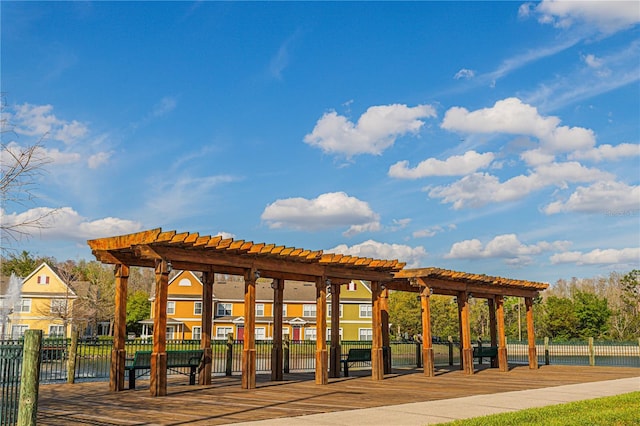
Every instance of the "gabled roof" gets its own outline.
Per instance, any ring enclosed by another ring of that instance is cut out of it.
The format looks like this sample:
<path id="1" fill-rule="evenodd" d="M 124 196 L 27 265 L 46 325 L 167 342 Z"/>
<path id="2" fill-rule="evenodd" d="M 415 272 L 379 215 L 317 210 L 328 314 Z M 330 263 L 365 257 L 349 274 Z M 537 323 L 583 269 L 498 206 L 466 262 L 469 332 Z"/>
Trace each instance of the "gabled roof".
<path id="1" fill-rule="evenodd" d="M 22 285 L 28 281 L 33 277 L 39 273 L 44 269 L 50 271 L 59 281 L 63 286 L 67 288 L 71 295 L 72 296 L 77 297 L 76 292 L 73 287 L 62 278 L 58 269 L 50 265 L 45 262 L 44 261 L 41 265 L 36 268 L 26 277 L 22 281 Z"/>

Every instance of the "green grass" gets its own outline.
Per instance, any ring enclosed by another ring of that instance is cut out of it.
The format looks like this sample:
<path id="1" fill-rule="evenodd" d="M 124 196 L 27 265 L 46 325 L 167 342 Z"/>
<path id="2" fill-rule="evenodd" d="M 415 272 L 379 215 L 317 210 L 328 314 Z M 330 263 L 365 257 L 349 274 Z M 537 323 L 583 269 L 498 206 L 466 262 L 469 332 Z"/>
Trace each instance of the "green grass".
<path id="1" fill-rule="evenodd" d="M 453 426 L 505 426 L 509 425 L 570 426 L 621 426 L 640 425 L 640 391 L 611 397 L 606 397 L 538 408 L 533 408 L 515 412 L 486 416 L 465 420 L 454 421 L 446 424 Z"/>

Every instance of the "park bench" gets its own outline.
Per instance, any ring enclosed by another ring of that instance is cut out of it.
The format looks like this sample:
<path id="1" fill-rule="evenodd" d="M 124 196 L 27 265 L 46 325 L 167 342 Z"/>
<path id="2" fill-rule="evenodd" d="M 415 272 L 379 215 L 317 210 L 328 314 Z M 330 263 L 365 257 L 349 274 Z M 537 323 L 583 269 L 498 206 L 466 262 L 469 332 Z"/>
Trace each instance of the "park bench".
<path id="1" fill-rule="evenodd" d="M 493 360 L 497 358 L 498 352 L 498 348 L 495 346 L 477 346 L 473 348 L 473 358 L 478 358 L 481 365 L 482 361 L 482 358 L 490 358 Z"/>
<path id="2" fill-rule="evenodd" d="M 346 358 L 341 360 L 344 370 L 344 376 L 347 377 L 349 376 L 348 368 L 351 363 L 366 362 L 371 363 L 371 349 L 365 348 L 353 348 L 350 349 Z"/>
<path id="3" fill-rule="evenodd" d="M 202 360 L 203 352 L 202 348 L 192 350 L 170 350 L 166 352 L 167 356 L 167 369 L 189 368 L 189 384 L 194 386 L 197 370 Z M 134 356 L 125 366 L 125 371 L 129 371 L 129 389 L 135 389 L 136 371 L 151 370 L 151 351 L 137 351 Z"/>

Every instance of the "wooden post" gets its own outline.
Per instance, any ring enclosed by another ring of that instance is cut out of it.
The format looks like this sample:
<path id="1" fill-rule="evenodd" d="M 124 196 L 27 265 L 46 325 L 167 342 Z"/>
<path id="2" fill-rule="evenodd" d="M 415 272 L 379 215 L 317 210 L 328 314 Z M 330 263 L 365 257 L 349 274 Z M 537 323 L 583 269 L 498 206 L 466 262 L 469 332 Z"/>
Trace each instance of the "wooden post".
<path id="1" fill-rule="evenodd" d="M 72 384 L 75 382 L 75 373 L 76 361 L 77 349 L 78 345 L 79 331 L 74 328 L 72 331 L 70 347 L 67 362 L 67 383 Z"/>
<path id="2" fill-rule="evenodd" d="M 202 279 L 203 286 L 202 289 L 202 303 L 201 326 L 201 342 L 200 346 L 203 351 L 203 360 L 199 369 L 198 382 L 201 385 L 210 385 L 212 381 L 212 348 L 211 344 L 213 313 L 213 289 L 215 278 L 215 274 L 213 270 L 203 272 Z"/>
<path id="3" fill-rule="evenodd" d="M 258 271 L 254 269 L 247 269 L 244 276 L 245 284 L 244 309 L 244 334 L 242 364 L 242 381 L 241 385 L 242 389 L 254 389 L 256 386 L 256 360 L 255 337 L 255 306 L 256 284 L 257 275 Z"/>
<path id="4" fill-rule="evenodd" d="M 169 271 L 167 262 L 164 260 L 156 260 L 155 269 L 155 277 L 156 287 L 154 303 L 154 314 L 153 347 L 151 358 L 150 381 L 150 393 L 152 397 L 167 396 L 167 358 L 166 347 L 168 280 Z"/>
<path id="5" fill-rule="evenodd" d="M 389 291 L 386 287 L 381 293 L 380 300 L 381 317 L 382 339 L 383 350 L 384 368 L 384 374 L 390 374 L 392 369 L 391 349 L 390 344 L 389 321 Z"/>
<path id="6" fill-rule="evenodd" d="M 545 365 L 550 365 L 550 361 L 549 342 L 549 337 L 544 337 L 544 351 L 545 361 Z"/>
<path id="7" fill-rule="evenodd" d="M 465 290 L 458 293 L 458 303 L 460 315 L 461 327 L 462 337 L 461 335 L 462 351 L 462 364 L 464 373 L 468 375 L 474 374 L 473 357 L 473 350 L 471 344 L 471 336 L 469 312 L 468 296 Z"/>
<path id="8" fill-rule="evenodd" d="M 326 277 L 316 277 L 316 357 L 315 384 L 328 385 L 328 357 L 326 341 L 326 321 L 327 317 L 326 294 Z"/>
<path id="9" fill-rule="evenodd" d="M 594 338 L 589 336 L 588 340 L 589 360 L 589 365 L 591 366 L 595 366 L 595 355 Z"/>
<path id="10" fill-rule="evenodd" d="M 330 348 L 329 377 L 336 378 L 340 377 L 341 363 L 340 325 L 340 293 L 341 287 L 339 283 L 331 283 L 331 325 Z"/>
<path id="11" fill-rule="evenodd" d="M 283 369 L 285 374 L 288 374 L 290 371 L 290 341 L 288 335 L 286 335 L 284 339 L 283 348 Z"/>
<path id="12" fill-rule="evenodd" d="M 498 294 L 495 298 L 496 324 L 498 339 L 498 367 L 500 371 L 507 372 L 508 370 L 508 364 L 505 329 L 504 314 L 504 297 Z"/>
<path id="13" fill-rule="evenodd" d="M 126 352 L 125 348 L 126 330 L 126 317 L 127 291 L 129 271 L 129 266 L 122 264 L 117 264 L 114 269 L 115 279 L 115 309 L 113 331 L 114 329 L 114 337 L 110 369 L 110 379 L 109 388 L 111 392 L 121 391 L 124 389 L 125 377 L 125 368 Z"/>
<path id="14" fill-rule="evenodd" d="M 284 280 L 278 279 L 274 279 L 272 283 L 273 293 L 273 320 L 273 344 L 272 348 L 271 381 L 283 381 L 283 347 L 282 343 L 283 331 L 283 302 Z"/>
<path id="15" fill-rule="evenodd" d="M 538 367 L 535 339 L 534 321 L 533 306 L 533 297 L 525 297 L 526 314 L 527 324 L 528 345 L 529 369 L 537 369 Z"/>
<path id="16" fill-rule="evenodd" d="M 372 379 L 376 381 L 383 380 L 384 378 L 384 364 L 382 342 L 381 300 L 381 293 L 382 291 L 380 282 L 376 281 L 371 281 L 372 301 L 372 347 L 371 351 L 372 369 Z"/>
<path id="17" fill-rule="evenodd" d="M 227 346 L 226 355 L 225 376 L 232 376 L 233 366 L 233 351 L 234 341 L 233 334 L 229 333 L 227 336 Z"/>
<path id="18" fill-rule="evenodd" d="M 431 289 L 427 286 L 423 287 L 420 295 L 421 299 L 422 329 L 422 349 L 423 353 L 422 354 L 424 366 L 424 376 L 433 377 L 435 373 L 434 368 L 434 353 L 432 343 L 432 335 L 430 319 L 430 301 Z"/>
<path id="19" fill-rule="evenodd" d="M 451 366 L 453 366 L 453 338 L 452 336 L 448 336 L 448 340 L 449 364 Z"/>
<path id="20" fill-rule="evenodd" d="M 25 331 L 23 347 L 23 355 L 19 401 L 17 423 L 18 426 L 35 426 L 37 418 L 37 409 L 39 389 L 40 359 L 42 336 L 42 330 L 30 329 Z"/>
<path id="21" fill-rule="evenodd" d="M 490 329 L 490 347 L 498 347 L 497 336 L 496 311 L 495 307 L 495 303 L 493 298 L 488 298 L 487 301 L 489 313 Z M 494 356 L 491 360 L 491 368 L 498 368 L 498 358 Z"/>

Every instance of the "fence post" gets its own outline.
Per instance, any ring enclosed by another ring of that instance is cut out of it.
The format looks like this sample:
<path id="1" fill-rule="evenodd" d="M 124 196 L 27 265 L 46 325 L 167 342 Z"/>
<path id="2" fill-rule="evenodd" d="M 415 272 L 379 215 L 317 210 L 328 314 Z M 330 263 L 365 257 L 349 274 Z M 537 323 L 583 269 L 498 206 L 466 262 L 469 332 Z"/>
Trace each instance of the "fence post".
<path id="1" fill-rule="evenodd" d="M 290 341 L 288 335 L 285 335 L 284 341 L 283 354 L 283 370 L 286 375 L 290 372 Z"/>
<path id="2" fill-rule="evenodd" d="M 227 337 L 227 341 L 226 362 L 225 375 L 227 376 L 231 376 L 232 374 L 233 362 L 233 347 L 234 343 L 233 334 L 229 333 Z"/>
<path id="3" fill-rule="evenodd" d="M 545 361 L 545 365 L 550 365 L 550 361 L 549 344 L 549 339 L 548 337 L 544 337 L 544 351 Z"/>
<path id="4" fill-rule="evenodd" d="M 77 330 L 73 330 L 71 338 L 71 342 L 67 360 L 67 383 L 73 384 L 75 381 L 76 357 L 78 345 L 79 331 Z"/>
<path id="5" fill-rule="evenodd" d="M 479 336 L 477 341 L 478 347 L 478 353 L 481 354 L 482 354 L 482 338 L 480 337 Z M 484 358 L 480 357 L 479 358 L 478 364 L 482 364 L 483 359 Z"/>
<path id="6" fill-rule="evenodd" d="M 448 340 L 449 358 L 449 365 L 452 366 L 453 366 L 453 340 L 452 336 L 448 336 Z"/>
<path id="7" fill-rule="evenodd" d="M 422 352 L 421 348 L 421 344 L 418 342 L 415 343 L 416 356 L 416 360 L 417 368 L 421 368 L 422 366 L 422 361 L 421 352 Z"/>
<path id="8" fill-rule="evenodd" d="M 593 337 L 589 337 L 588 341 L 589 353 L 589 365 L 591 366 L 595 366 L 595 356 L 594 341 Z"/>
<path id="9" fill-rule="evenodd" d="M 40 357 L 42 338 L 42 330 L 29 329 L 25 331 L 24 337 L 23 358 L 23 362 L 21 376 L 21 383 L 17 426 L 27 426 L 36 425 L 37 415 L 37 408 L 39 385 L 40 363 Z"/>

